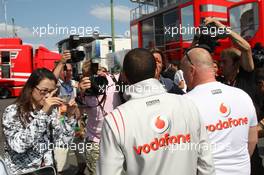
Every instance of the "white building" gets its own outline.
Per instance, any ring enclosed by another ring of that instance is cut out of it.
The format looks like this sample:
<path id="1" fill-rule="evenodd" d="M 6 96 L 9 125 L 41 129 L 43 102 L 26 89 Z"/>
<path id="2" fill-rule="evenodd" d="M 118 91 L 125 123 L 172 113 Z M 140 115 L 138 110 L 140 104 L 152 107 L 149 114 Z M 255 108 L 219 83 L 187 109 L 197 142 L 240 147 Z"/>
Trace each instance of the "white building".
<path id="1" fill-rule="evenodd" d="M 113 59 L 118 58 L 116 57 L 110 56 L 109 58 L 108 54 L 112 53 L 112 39 L 110 35 L 89 36 L 87 37 L 81 37 L 77 36 L 69 36 L 71 37 L 65 39 L 58 42 L 58 46 L 60 53 L 63 50 L 67 49 L 78 48 L 78 46 L 83 46 L 85 53 L 85 59 L 97 59 L 96 62 L 100 62 L 100 66 L 106 67 L 109 71 L 115 65 L 112 63 L 121 62 Z M 126 51 L 131 49 L 131 39 L 126 37 L 116 37 L 115 40 L 115 52 L 118 53 L 123 51 L 126 50 Z M 81 73 L 82 61 L 78 63 L 76 65 L 79 74 Z"/>
<path id="2" fill-rule="evenodd" d="M 109 55 L 121 55 L 131 49 L 131 39 L 129 38 L 118 38 L 120 37 L 115 38 L 115 53 L 112 53 L 112 38 L 109 36 L 104 36 L 106 37 L 100 36 L 99 38 L 95 40 L 90 43 L 85 45 L 86 51 L 87 56 L 90 58 L 96 58 L 100 59 L 100 65 L 107 68 L 109 70 L 114 66 L 113 63 L 115 63 L 117 60 L 114 61 L 115 57 L 116 59 L 117 57 Z M 119 63 L 123 61 L 119 60 L 118 60 Z M 119 58 L 121 59 L 120 57 L 117 58 Z"/>

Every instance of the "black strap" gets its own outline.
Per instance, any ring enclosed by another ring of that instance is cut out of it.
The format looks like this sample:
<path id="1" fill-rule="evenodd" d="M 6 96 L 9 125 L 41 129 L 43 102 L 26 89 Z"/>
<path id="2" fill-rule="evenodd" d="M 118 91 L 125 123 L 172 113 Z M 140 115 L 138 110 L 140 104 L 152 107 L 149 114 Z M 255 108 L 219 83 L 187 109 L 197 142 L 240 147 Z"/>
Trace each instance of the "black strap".
<path id="1" fill-rule="evenodd" d="M 69 90 L 65 82 L 66 81 L 58 81 L 63 88 L 64 88 L 67 93 L 72 93 L 74 89 L 73 84 L 71 79 L 70 84 L 70 86 L 68 86 L 72 89 Z"/>
<path id="2" fill-rule="evenodd" d="M 49 124 L 50 136 L 50 143 L 54 143 L 53 132 L 52 123 Z M 57 165 L 55 159 L 54 149 L 52 149 L 52 155 L 53 165 L 56 172 L 57 173 L 58 172 L 57 169 Z"/>
<path id="3" fill-rule="evenodd" d="M 86 105 L 85 107 L 91 108 L 95 108 L 99 106 L 101 107 L 102 102 L 103 104 L 103 108 L 106 100 L 106 95 L 105 91 L 102 98 L 99 102 L 98 96 L 96 96 L 96 98 L 98 102 L 98 104 L 94 106 L 92 106 Z"/>
<path id="4" fill-rule="evenodd" d="M 104 117 L 105 115 L 106 117 L 107 113 L 104 108 L 106 101 L 106 93 L 105 96 L 103 96 L 102 102 L 103 100 L 103 105 L 101 104 L 99 105 L 103 114 Z"/>
<path id="5" fill-rule="evenodd" d="M 119 97 L 121 101 L 122 104 L 126 102 L 126 100 L 124 98 L 123 93 L 125 93 L 120 90 L 118 91 L 119 90 L 117 89 L 116 89 L 118 92 Z M 115 84 L 115 87 L 117 87 L 117 85 L 122 86 L 122 82 L 117 81 L 114 75 L 109 76 L 111 77 Z M 121 75 L 120 73 L 119 78 Z M 119 79 L 120 81 L 120 78 Z"/>

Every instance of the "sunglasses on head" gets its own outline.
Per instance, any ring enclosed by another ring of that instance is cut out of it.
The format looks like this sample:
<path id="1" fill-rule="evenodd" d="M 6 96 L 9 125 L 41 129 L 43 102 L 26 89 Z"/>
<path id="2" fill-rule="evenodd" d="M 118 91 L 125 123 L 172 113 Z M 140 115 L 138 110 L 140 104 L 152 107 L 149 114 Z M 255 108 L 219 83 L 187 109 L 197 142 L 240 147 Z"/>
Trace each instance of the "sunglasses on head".
<path id="1" fill-rule="evenodd" d="M 188 54 L 189 51 L 195 47 L 191 47 L 191 48 L 186 49 L 184 53 L 184 56 L 186 56 L 188 61 L 189 61 L 191 65 L 194 65 L 190 58 Z"/>

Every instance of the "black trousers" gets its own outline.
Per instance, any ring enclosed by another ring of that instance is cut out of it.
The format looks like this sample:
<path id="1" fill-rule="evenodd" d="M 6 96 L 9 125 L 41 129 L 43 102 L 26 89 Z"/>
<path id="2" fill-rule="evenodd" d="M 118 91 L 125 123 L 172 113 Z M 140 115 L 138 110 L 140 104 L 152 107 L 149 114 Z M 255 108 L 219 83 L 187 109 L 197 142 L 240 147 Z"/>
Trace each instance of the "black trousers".
<path id="1" fill-rule="evenodd" d="M 258 147 L 256 145 L 256 147 L 253 154 L 251 158 L 251 175 L 264 175 L 264 168 L 262 163 L 262 159 L 259 155 Z"/>

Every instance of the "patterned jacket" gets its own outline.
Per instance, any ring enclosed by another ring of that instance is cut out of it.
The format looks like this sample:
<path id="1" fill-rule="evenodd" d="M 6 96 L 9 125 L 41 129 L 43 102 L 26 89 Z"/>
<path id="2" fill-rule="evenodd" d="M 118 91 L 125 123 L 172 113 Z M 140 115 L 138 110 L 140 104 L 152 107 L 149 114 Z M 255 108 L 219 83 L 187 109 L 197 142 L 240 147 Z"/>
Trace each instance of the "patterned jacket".
<path id="1" fill-rule="evenodd" d="M 29 118 L 30 122 L 26 126 L 22 125 L 21 119 L 18 115 L 18 108 L 16 104 L 14 104 L 7 107 L 4 112 L 2 120 L 5 142 L 5 155 L 4 159 L 11 173 L 16 174 L 32 171 L 40 167 L 45 166 L 53 165 L 52 150 L 55 145 L 67 144 L 71 142 L 74 132 L 74 126 L 76 123 L 75 119 L 68 119 L 66 116 L 64 121 L 60 121 L 58 117 L 58 110 L 54 108 L 49 116 L 44 112 L 42 110 L 38 111 L 31 112 Z M 53 138 L 54 142 L 51 144 L 51 135 Z M 51 134 L 51 130 L 53 134 Z"/>

